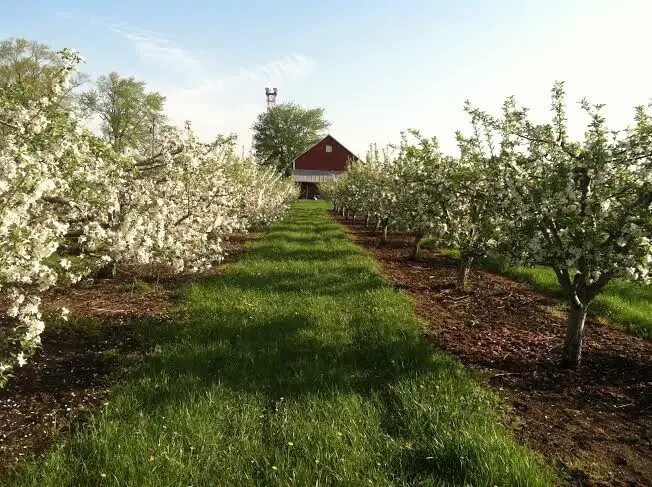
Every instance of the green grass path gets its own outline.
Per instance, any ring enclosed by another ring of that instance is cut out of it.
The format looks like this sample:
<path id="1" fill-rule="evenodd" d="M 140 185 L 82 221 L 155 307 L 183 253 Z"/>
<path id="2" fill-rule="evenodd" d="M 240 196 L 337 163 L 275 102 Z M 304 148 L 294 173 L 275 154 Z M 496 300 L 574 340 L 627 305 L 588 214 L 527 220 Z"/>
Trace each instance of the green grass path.
<path id="1" fill-rule="evenodd" d="M 66 486 L 89 485 L 134 486 L 338 486 L 525 485 L 551 485 L 552 473 L 532 454 L 519 446 L 502 426 L 495 397 L 469 377 L 455 361 L 426 343 L 408 298 L 386 284 L 369 254 L 350 242 L 339 226 L 329 220 L 325 202 L 297 203 L 284 222 L 273 225 L 242 259 L 229 267 L 225 275 L 197 282 L 183 292 L 179 324 L 150 331 L 157 345 L 153 353 L 115 387 L 108 406 L 92 422 L 64 442 L 58 450 L 0 480 L 8 485 Z"/>

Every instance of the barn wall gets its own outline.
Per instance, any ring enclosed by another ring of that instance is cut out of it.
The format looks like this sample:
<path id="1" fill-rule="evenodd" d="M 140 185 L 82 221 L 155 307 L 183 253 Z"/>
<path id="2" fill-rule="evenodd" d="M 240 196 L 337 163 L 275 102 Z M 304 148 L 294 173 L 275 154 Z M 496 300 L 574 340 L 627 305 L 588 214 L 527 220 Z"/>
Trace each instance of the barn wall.
<path id="1" fill-rule="evenodd" d="M 295 169 L 335 171 L 345 171 L 348 160 L 355 156 L 331 137 L 327 137 L 320 142 L 307 152 L 296 159 L 295 164 Z M 333 149 L 330 153 L 326 152 L 326 145 L 331 145 Z"/>

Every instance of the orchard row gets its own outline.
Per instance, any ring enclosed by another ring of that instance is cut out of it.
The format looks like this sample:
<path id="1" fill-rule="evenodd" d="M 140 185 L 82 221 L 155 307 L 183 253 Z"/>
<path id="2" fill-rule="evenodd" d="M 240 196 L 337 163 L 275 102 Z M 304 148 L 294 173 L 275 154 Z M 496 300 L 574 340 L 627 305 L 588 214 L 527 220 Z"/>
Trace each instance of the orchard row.
<path id="1" fill-rule="evenodd" d="M 562 364 L 571 367 L 580 365 L 582 334 L 588 306 L 612 279 L 622 278 L 649 283 L 652 275 L 652 105 L 636 107 L 634 125 L 618 132 L 608 131 L 601 105 L 580 104 L 589 119 L 583 141 L 573 141 L 568 134 L 564 86 L 557 82 L 552 91 L 552 117 L 549 123 L 537 124 L 530 121 L 527 111 L 510 98 L 503 105 L 502 113 L 493 116 L 466 103 L 471 129 L 468 134 L 457 132 L 459 156 L 446 155 L 440 150 L 436 139 L 423 137 L 417 130 L 403 134 L 401 144 L 381 150 L 372 147 L 364 161 L 352 162 L 344 176 L 322 185 L 322 191 L 344 215 L 356 214 L 373 221 L 386 238 L 387 228 L 394 227 L 412 232 L 415 238 L 414 255 L 418 253 L 420 240 L 427 236 L 435 239 L 440 245 L 457 249 L 460 254 L 459 286 L 464 288 L 472 261 L 490 254 L 498 254 L 520 263 L 550 265 L 553 269 L 570 304 Z"/>
<path id="2" fill-rule="evenodd" d="M 237 156 L 231 139 L 221 137 L 211 144 L 200 143 L 190 130 L 182 131 L 169 126 L 162 127 L 145 150 L 118 151 L 86 129 L 61 99 L 68 93 L 69 82 L 81 59 L 73 51 L 63 51 L 56 70 L 51 73 L 49 95 L 25 102 L 10 86 L 0 91 L 0 325 L 0 386 L 5 382 L 17 365 L 23 365 L 39 344 L 44 325 L 40 304 L 42 293 L 53 286 L 70 285 L 99 271 L 108 272 L 123 264 L 141 264 L 174 272 L 202 270 L 221 260 L 224 254 L 223 241 L 231 234 L 267 223 L 279 217 L 299 194 L 295 184 L 251 159 Z"/>

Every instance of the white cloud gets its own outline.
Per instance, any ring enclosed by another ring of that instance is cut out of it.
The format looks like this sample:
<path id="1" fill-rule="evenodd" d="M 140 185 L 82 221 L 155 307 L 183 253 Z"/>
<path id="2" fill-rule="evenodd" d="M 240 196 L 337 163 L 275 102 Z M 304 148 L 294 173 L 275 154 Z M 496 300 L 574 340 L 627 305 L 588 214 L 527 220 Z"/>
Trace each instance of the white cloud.
<path id="1" fill-rule="evenodd" d="M 202 63 L 200 59 L 190 51 L 177 46 L 170 40 L 154 32 L 143 30 L 133 30 L 122 24 L 105 24 L 108 29 L 134 44 L 140 56 L 145 62 L 162 63 L 175 70 L 189 71 L 194 74 L 198 74 L 202 72 Z"/>
<path id="2" fill-rule="evenodd" d="M 295 53 L 277 60 L 273 60 L 262 64 L 257 64 L 252 67 L 242 67 L 237 78 L 252 80 L 263 81 L 269 85 L 287 78 L 299 78 L 304 76 L 311 72 L 315 65 L 315 61 L 311 58 Z"/>
<path id="3" fill-rule="evenodd" d="M 174 37 L 111 21 L 82 18 L 116 36 L 122 51 L 114 66 L 103 66 L 146 81 L 150 89 L 162 92 L 167 98 L 167 110 L 172 121 L 180 125 L 189 119 L 200 136 L 208 138 L 218 133 L 236 132 L 243 144 L 250 144 L 250 126 L 265 107 L 264 87 L 279 87 L 279 102 L 293 99 L 305 105 L 326 105 L 333 132 L 353 151 L 363 153 L 371 141 L 383 144 L 398 139 L 400 131 L 413 126 L 425 134 L 439 136 L 445 151 L 456 151 L 455 129 L 469 130 L 468 121 L 462 109 L 464 100 L 497 114 L 505 97 L 515 95 L 518 101 L 529 108 L 534 121 L 549 120 L 550 88 L 555 80 L 565 80 L 568 91 L 569 127 L 574 137 L 582 137 L 586 120 L 576 102 L 585 96 L 592 102 L 608 104 L 605 111 L 611 127 L 620 128 L 632 122 L 633 105 L 649 101 L 652 64 L 647 62 L 648 26 L 652 13 L 652 1 L 596 2 L 596 8 L 574 7 L 563 17 L 553 14 L 564 2 L 557 0 L 553 6 L 530 6 L 515 10 L 506 6 L 494 8 L 495 19 L 505 17 L 504 23 L 466 22 L 441 32 L 415 31 L 396 42 L 371 48 L 362 43 L 354 48 L 320 43 L 317 35 L 310 44 L 315 51 L 303 52 L 299 39 L 294 39 L 284 51 L 265 57 L 264 51 L 236 46 L 229 54 L 238 53 L 240 62 L 219 55 L 226 46 L 211 46 L 193 45 L 194 36 Z M 249 41 L 257 32 L 237 32 Z M 281 40 L 269 47 L 270 51 L 288 40 Z M 231 42 L 243 42 L 236 35 Z M 370 39 L 378 33 L 369 31 Z"/>
<path id="4" fill-rule="evenodd" d="M 169 83 L 162 79 L 150 85 L 166 96 L 166 111 L 173 122 L 179 124 L 184 120 L 191 120 L 195 131 L 203 138 L 211 138 L 220 133 L 237 133 L 241 145 L 249 146 L 251 138 L 250 128 L 257 114 L 265 109 L 264 87 L 269 86 L 282 87 L 287 84 L 301 82 L 314 70 L 315 61 L 301 54 L 292 54 L 278 59 L 219 73 L 214 73 L 207 69 L 197 70 L 203 72 L 203 78 L 197 78 L 194 82 L 181 84 Z"/>
<path id="5" fill-rule="evenodd" d="M 291 83 L 299 83 L 313 73 L 316 65 L 315 59 L 300 53 L 294 53 L 248 65 L 229 67 L 217 67 L 217 61 L 194 50 L 181 46 L 173 40 L 159 33 L 101 19 L 86 19 L 94 24 L 99 25 L 129 42 L 134 48 L 142 64 L 136 76 L 144 80 L 149 88 L 161 92 L 166 98 L 166 112 L 171 122 L 181 126 L 185 120 L 190 120 L 195 131 L 201 138 L 210 139 L 221 133 L 237 133 L 241 145 L 249 146 L 251 138 L 250 128 L 257 114 L 265 109 L 264 86 L 284 87 Z M 61 16 L 70 17 L 71 13 L 60 13 Z"/>

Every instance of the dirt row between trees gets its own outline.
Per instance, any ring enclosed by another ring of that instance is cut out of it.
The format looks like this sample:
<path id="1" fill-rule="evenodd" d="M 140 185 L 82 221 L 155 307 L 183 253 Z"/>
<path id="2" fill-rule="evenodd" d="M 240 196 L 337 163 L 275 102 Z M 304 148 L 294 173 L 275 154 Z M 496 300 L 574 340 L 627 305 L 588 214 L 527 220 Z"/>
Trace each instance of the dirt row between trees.
<path id="1" fill-rule="evenodd" d="M 43 309 L 54 313 L 63 306 L 70 310 L 70 323 L 60 322 L 46 326 L 41 350 L 23 367 L 17 370 L 5 389 L 0 389 L 0 471 L 44 452 L 61 438 L 80 426 L 106 403 L 109 388 L 119 374 L 142 359 L 150 346 L 147 342 L 145 327 L 160 326 L 173 314 L 175 292 L 186 282 L 223 272 L 220 266 L 201 274 L 163 275 L 158 279 L 145 269 L 125 269 L 115 278 L 84 281 L 74 288 L 55 289 L 44 298 Z M 233 236 L 226 244 L 228 253 L 227 261 L 235 260 L 258 234 Z"/>
<path id="2" fill-rule="evenodd" d="M 388 243 L 380 247 L 378 235 L 359 221 L 345 221 L 337 214 L 332 217 L 344 224 L 356 242 L 370 251 L 382 265 L 384 274 L 399 288 L 405 289 L 413 299 L 417 311 L 428 323 L 427 336 L 434 344 L 455 355 L 470 369 L 479 372 L 499 395 L 508 401 L 516 434 L 523 443 L 540 452 L 565 473 L 573 484 L 632 486 L 652 485 L 651 407 L 652 403 L 652 343 L 590 318 L 587 323 L 582 368 L 577 371 L 563 371 L 558 368 L 565 323 L 565 308 L 559 300 L 540 294 L 526 285 L 483 270 L 473 269 L 470 276 L 470 289 L 465 292 L 455 289 L 457 263 L 453 258 L 434 251 L 424 250 L 417 261 L 409 260 L 411 245 L 409 236 L 397 232 L 390 234 Z"/>

